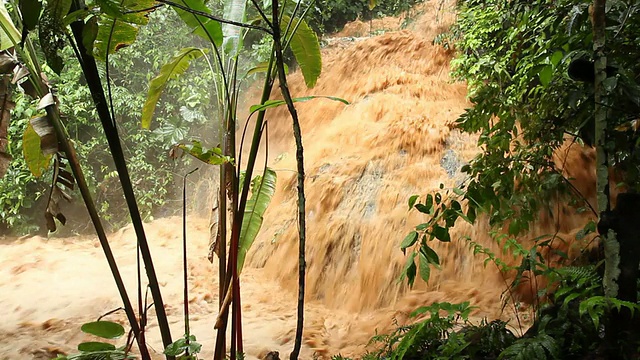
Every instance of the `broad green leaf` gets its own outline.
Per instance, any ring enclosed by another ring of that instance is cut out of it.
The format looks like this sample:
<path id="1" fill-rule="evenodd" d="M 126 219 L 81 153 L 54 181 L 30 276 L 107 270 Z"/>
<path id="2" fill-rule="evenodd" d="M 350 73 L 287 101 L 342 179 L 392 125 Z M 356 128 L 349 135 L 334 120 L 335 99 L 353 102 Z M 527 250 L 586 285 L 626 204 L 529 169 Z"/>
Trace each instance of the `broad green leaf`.
<path id="1" fill-rule="evenodd" d="M 553 74 L 553 67 L 550 65 L 545 65 L 538 73 L 538 75 L 540 79 L 540 81 L 543 86 L 547 86 L 550 82 Z"/>
<path id="2" fill-rule="evenodd" d="M 204 149 L 199 141 L 193 140 L 191 144 L 179 144 L 175 146 L 183 150 L 192 156 L 208 164 L 213 165 L 219 165 L 227 163 L 232 163 L 233 159 L 227 156 L 224 156 L 222 151 L 219 147 L 212 148 L 208 150 Z"/>
<path id="3" fill-rule="evenodd" d="M 105 60 L 107 54 L 111 54 L 122 48 L 128 46 L 134 42 L 137 36 L 140 27 L 148 24 L 148 15 L 154 4 L 154 0 L 124 0 L 121 2 L 117 2 L 110 0 L 96 0 L 97 4 L 101 7 L 102 13 L 98 22 L 98 30 L 94 45 L 93 53 L 98 59 Z"/>
<path id="4" fill-rule="evenodd" d="M 405 237 L 400 246 L 400 247 L 403 251 L 409 247 L 413 245 L 414 245 L 418 238 L 418 234 L 416 231 L 412 231 Z"/>
<path id="5" fill-rule="evenodd" d="M 47 63 L 52 70 L 59 75 L 64 65 L 62 57 L 57 53 L 65 46 L 64 34 L 65 32 L 63 20 L 70 8 L 71 4 L 71 0 L 52 0 L 47 2 L 46 7 L 42 15 L 39 26 L 39 41 Z M 6 44 L 1 44 L 3 48 Z"/>
<path id="6" fill-rule="evenodd" d="M 166 64 L 162 66 L 159 74 L 150 82 L 148 95 L 142 110 L 141 123 L 143 128 L 149 128 L 151 123 L 154 112 L 158 101 L 168 81 L 173 78 L 185 72 L 189 66 L 189 62 L 200 57 L 204 54 L 205 50 L 193 47 L 191 47 L 182 49 L 182 50 Z"/>
<path id="7" fill-rule="evenodd" d="M 378 0 L 369 0 L 369 10 L 373 10 L 377 5 Z"/>
<path id="8" fill-rule="evenodd" d="M 34 129 L 31 123 L 29 123 L 23 135 L 23 154 L 28 167 L 32 174 L 36 177 L 42 176 L 44 170 L 48 168 L 52 155 L 43 155 L 41 148 L 41 139 Z"/>
<path id="9" fill-rule="evenodd" d="M 242 270 L 247 253 L 252 245 L 257 236 L 262 224 L 264 214 L 275 192 L 277 176 L 274 170 L 267 168 L 263 176 L 257 179 L 251 197 L 247 202 L 241 228 L 239 243 L 238 258 L 238 273 Z"/>
<path id="10" fill-rule="evenodd" d="M 101 342 L 83 342 L 78 345 L 77 349 L 80 351 L 86 352 L 107 351 L 112 350 L 116 350 L 116 347 L 112 344 Z"/>
<path id="11" fill-rule="evenodd" d="M 322 70 L 322 64 L 319 41 L 316 34 L 307 24 L 304 20 L 295 18 L 290 27 L 290 33 L 285 35 L 285 39 L 291 38 L 290 45 L 291 49 L 300 68 L 308 88 L 314 88 Z M 287 30 L 287 24 L 291 19 L 285 15 L 282 19 L 281 27 L 283 32 Z M 294 29 L 295 31 L 291 36 L 291 33 Z"/>
<path id="12" fill-rule="evenodd" d="M 422 281 L 428 282 L 430 277 L 430 266 L 429 261 L 423 252 L 419 252 L 419 265 L 420 277 L 424 280 Z"/>
<path id="13" fill-rule="evenodd" d="M 419 197 L 419 195 L 412 195 L 409 199 L 408 203 L 409 207 L 409 209 L 412 209 Z"/>
<path id="14" fill-rule="evenodd" d="M 221 24 L 217 21 L 209 19 L 201 15 L 196 15 L 176 7 L 173 7 L 176 12 L 189 28 L 192 29 L 193 33 L 208 41 L 213 40 L 216 46 L 221 46 L 223 42 L 223 36 Z M 204 0 L 178 0 L 177 3 L 191 9 L 210 14 L 211 10 L 206 6 Z"/>
<path id="15" fill-rule="evenodd" d="M 267 100 L 264 104 L 258 105 L 254 105 L 250 107 L 250 111 L 252 114 L 259 111 L 263 111 L 270 108 L 273 108 L 287 104 L 284 100 Z M 306 96 L 304 97 L 293 98 L 292 100 L 294 103 L 299 102 L 305 102 L 313 99 L 322 98 L 328 99 L 341 102 L 349 106 L 349 102 L 341 98 L 330 96 Z"/>
<path id="16" fill-rule="evenodd" d="M 81 328 L 83 332 L 107 339 L 115 339 L 121 337 L 125 332 L 124 328 L 120 324 L 108 321 L 97 321 L 83 324 Z"/>
<path id="17" fill-rule="evenodd" d="M 31 31 L 35 29 L 37 24 L 41 13 L 42 8 L 42 4 L 41 0 L 19 0 L 19 6 L 20 12 L 22 16 L 23 25 L 26 30 Z"/>

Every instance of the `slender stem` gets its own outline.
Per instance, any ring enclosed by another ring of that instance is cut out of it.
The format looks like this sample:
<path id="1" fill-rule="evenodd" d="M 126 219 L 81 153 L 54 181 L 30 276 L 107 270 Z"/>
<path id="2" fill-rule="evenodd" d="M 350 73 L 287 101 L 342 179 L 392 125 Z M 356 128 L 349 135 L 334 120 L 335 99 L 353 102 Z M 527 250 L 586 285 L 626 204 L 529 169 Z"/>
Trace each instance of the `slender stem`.
<path id="1" fill-rule="evenodd" d="M 83 36 L 84 22 L 80 20 L 70 24 L 83 62 L 83 71 L 95 104 L 98 115 L 102 123 L 112 156 L 114 160 L 119 177 L 139 244 L 153 299 L 164 348 L 172 343 L 169 326 L 163 300 L 149 247 L 144 230 L 141 216 L 136 202 L 132 184 L 130 179 L 123 152 L 113 121 L 111 117 L 95 60 L 92 56 L 88 54 L 82 42 Z M 167 355 L 167 359 L 173 359 L 173 357 Z"/>
<path id="2" fill-rule="evenodd" d="M 186 343 L 189 344 L 189 337 L 190 333 L 189 320 L 188 293 L 188 273 L 187 250 L 187 208 L 186 204 L 187 194 L 186 190 L 187 188 L 187 177 L 194 172 L 198 170 L 198 167 L 189 172 L 184 175 L 183 180 L 183 250 L 183 276 L 184 292 L 183 297 L 184 309 L 185 335 Z M 185 355 L 189 355 L 188 349 Z"/>
<path id="3" fill-rule="evenodd" d="M 288 86 L 284 66 L 282 42 L 280 35 L 278 16 L 278 0 L 273 0 L 272 5 L 273 10 L 274 36 L 274 40 L 277 70 L 279 78 L 281 92 L 287 105 L 288 110 L 291 115 L 293 122 L 293 129 L 296 145 L 297 179 L 298 201 L 298 224 L 299 246 L 299 271 L 297 321 L 295 340 L 294 347 L 290 355 L 290 359 L 294 360 L 298 359 L 301 347 L 304 321 L 304 304 L 305 284 L 306 262 L 305 258 L 306 234 L 306 218 L 304 184 L 305 179 L 304 162 L 304 152 L 300 125 L 298 117 Z"/>

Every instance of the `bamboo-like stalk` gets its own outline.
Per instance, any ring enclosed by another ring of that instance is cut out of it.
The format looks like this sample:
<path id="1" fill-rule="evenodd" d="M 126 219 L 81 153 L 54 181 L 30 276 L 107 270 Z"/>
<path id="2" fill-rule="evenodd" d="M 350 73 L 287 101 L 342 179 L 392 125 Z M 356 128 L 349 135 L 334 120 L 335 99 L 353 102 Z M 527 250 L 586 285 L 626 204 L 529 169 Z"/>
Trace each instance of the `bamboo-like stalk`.
<path id="1" fill-rule="evenodd" d="M 141 216 L 136 202 L 134 193 L 114 120 L 111 116 L 94 57 L 89 55 L 82 41 L 82 33 L 85 25 L 81 19 L 70 24 L 81 57 L 80 62 L 98 114 L 102 124 L 123 190 L 135 232 L 149 282 L 149 286 L 153 299 L 163 344 L 165 348 L 172 343 L 169 325 L 151 254 L 145 234 Z M 75 0 L 73 9 L 81 8 L 79 2 Z M 166 359 L 174 359 L 171 355 Z"/>

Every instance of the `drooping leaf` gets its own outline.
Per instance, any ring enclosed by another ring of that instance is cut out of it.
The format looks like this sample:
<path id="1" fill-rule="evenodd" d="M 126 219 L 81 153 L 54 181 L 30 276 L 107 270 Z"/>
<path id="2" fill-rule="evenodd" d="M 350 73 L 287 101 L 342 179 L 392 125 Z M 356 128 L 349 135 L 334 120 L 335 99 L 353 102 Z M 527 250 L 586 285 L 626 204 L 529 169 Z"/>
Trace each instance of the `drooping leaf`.
<path id="1" fill-rule="evenodd" d="M 253 113 L 271 108 L 274 108 L 279 106 L 286 105 L 286 101 L 274 99 L 266 101 L 264 104 L 258 105 L 254 105 L 250 107 L 250 112 Z M 323 98 L 341 102 L 347 105 L 351 104 L 348 101 L 341 98 L 330 96 L 307 96 L 303 97 L 293 98 L 292 100 L 294 103 L 299 102 L 305 102 L 314 99 Z"/>
<path id="2" fill-rule="evenodd" d="M 110 0 L 96 0 L 102 12 L 98 22 L 98 31 L 95 40 L 93 53 L 98 59 L 105 60 L 107 54 L 115 53 L 118 50 L 131 44 L 135 41 L 140 27 L 148 24 L 148 15 L 151 9 L 154 4 L 154 0 L 124 0 L 121 2 L 117 2 Z"/>
<path id="3" fill-rule="evenodd" d="M 414 245 L 418 238 L 418 234 L 416 231 L 412 231 L 405 237 L 400 246 L 400 247 L 403 252 L 409 247 L 413 245 Z"/>
<path id="4" fill-rule="evenodd" d="M 19 0 L 19 6 L 20 12 L 22 16 L 23 25 L 26 30 L 30 31 L 34 30 L 38 22 L 42 8 L 42 4 L 41 0 Z"/>
<path id="5" fill-rule="evenodd" d="M 199 160 L 211 165 L 219 165 L 227 163 L 232 163 L 233 159 L 229 156 L 225 156 L 220 148 L 216 147 L 206 150 L 199 141 L 192 140 L 191 144 L 179 144 L 174 147 L 184 151 Z M 175 149 L 172 152 L 172 157 L 176 157 L 175 154 Z"/>
<path id="6" fill-rule="evenodd" d="M 430 264 L 439 265 L 440 265 L 439 258 L 437 254 L 433 249 L 428 246 L 425 245 L 421 247 L 420 252 L 423 253 Z"/>
<path id="7" fill-rule="evenodd" d="M 266 72 L 268 69 L 268 64 L 267 62 L 263 62 L 258 64 L 253 68 L 247 71 L 246 77 L 247 76 L 249 76 L 253 74 Z M 288 64 L 284 64 L 285 74 L 289 74 L 289 69 L 287 65 Z"/>
<path id="8" fill-rule="evenodd" d="M 410 287 L 412 287 L 415 280 L 416 272 L 416 265 L 414 260 L 416 255 L 416 252 L 412 252 L 407 259 L 407 260 L 403 269 L 401 278 L 402 280 L 405 276 L 407 279 L 407 281 Z"/>
<path id="9" fill-rule="evenodd" d="M 322 68 L 322 64 L 319 41 L 316 34 L 307 24 L 304 20 L 295 18 L 289 29 L 289 33 L 285 35 L 286 40 L 291 37 L 290 46 L 296 60 L 299 65 L 308 88 L 314 87 L 321 73 Z M 281 26 L 283 33 L 287 28 L 287 24 L 290 20 L 288 16 L 283 16 Z M 290 33 L 295 30 L 293 34 Z"/>
<path id="10" fill-rule="evenodd" d="M 369 10 L 373 10 L 377 5 L 377 0 L 369 0 Z"/>
<path id="11" fill-rule="evenodd" d="M 116 347 L 112 344 L 101 342 L 83 342 L 78 345 L 77 348 L 79 351 L 86 352 L 107 351 L 112 350 L 116 350 Z"/>
<path id="12" fill-rule="evenodd" d="M 210 19 L 201 15 L 196 15 L 182 9 L 176 7 L 172 7 L 189 28 L 192 29 L 193 33 L 209 41 L 213 40 L 216 46 L 221 46 L 223 42 L 223 36 L 221 24 L 217 21 Z M 190 9 L 210 14 L 211 10 L 206 6 L 204 0 L 178 0 L 177 3 Z"/>
<path id="13" fill-rule="evenodd" d="M 44 170 L 48 168 L 52 155 L 44 155 L 41 149 L 41 138 L 36 132 L 31 122 L 30 121 L 23 135 L 23 154 L 28 167 L 32 174 L 36 177 L 42 176 Z"/>
<path id="14" fill-rule="evenodd" d="M 71 173 L 66 170 L 64 161 L 69 161 L 63 158 L 62 153 L 57 153 L 54 158 L 55 159 L 53 177 L 53 182 L 45 213 L 45 218 L 47 223 L 47 227 L 50 232 L 56 231 L 57 227 L 55 220 L 57 219 L 62 225 L 66 224 L 66 218 L 60 209 L 60 204 L 62 200 L 70 202 L 73 198 L 63 190 L 62 187 L 73 190 L 74 186 L 74 179 Z"/>
<path id="15" fill-rule="evenodd" d="M 430 265 L 429 261 L 423 252 L 419 252 L 419 267 L 420 277 L 424 280 L 422 281 L 428 282 L 430 277 Z"/>
<path id="16" fill-rule="evenodd" d="M 114 322 L 106 321 L 97 321 L 83 324 L 81 328 L 83 332 L 107 339 L 115 339 L 121 337 L 125 332 L 124 328 L 119 324 Z"/>
<path id="17" fill-rule="evenodd" d="M 169 80 L 185 72 L 189 66 L 190 61 L 200 57 L 205 53 L 206 49 L 201 49 L 193 47 L 183 49 L 166 64 L 162 66 L 159 74 L 154 78 L 150 82 L 148 95 L 142 110 L 141 123 L 143 128 L 149 128 L 152 120 L 156 105 L 161 95 Z"/>
<path id="18" fill-rule="evenodd" d="M 254 241 L 257 236 L 262 224 L 264 214 L 275 192 L 277 176 L 274 170 L 267 168 L 263 176 L 255 179 L 254 187 L 251 197 L 247 202 L 243 219 L 242 224 L 239 241 L 238 260 L 238 273 L 242 270 L 246 256 Z"/>

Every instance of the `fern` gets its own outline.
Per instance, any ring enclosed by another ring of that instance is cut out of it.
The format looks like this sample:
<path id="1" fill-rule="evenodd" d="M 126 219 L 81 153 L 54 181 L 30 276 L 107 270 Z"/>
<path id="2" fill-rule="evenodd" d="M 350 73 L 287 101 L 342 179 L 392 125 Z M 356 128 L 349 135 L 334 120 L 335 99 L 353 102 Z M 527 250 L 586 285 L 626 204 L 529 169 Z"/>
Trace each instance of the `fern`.
<path id="1" fill-rule="evenodd" d="M 560 347 L 554 338 L 546 334 L 542 333 L 533 337 L 520 339 L 503 351 L 498 358 L 498 360 L 504 359 L 513 360 L 532 360 L 559 359 Z"/>

